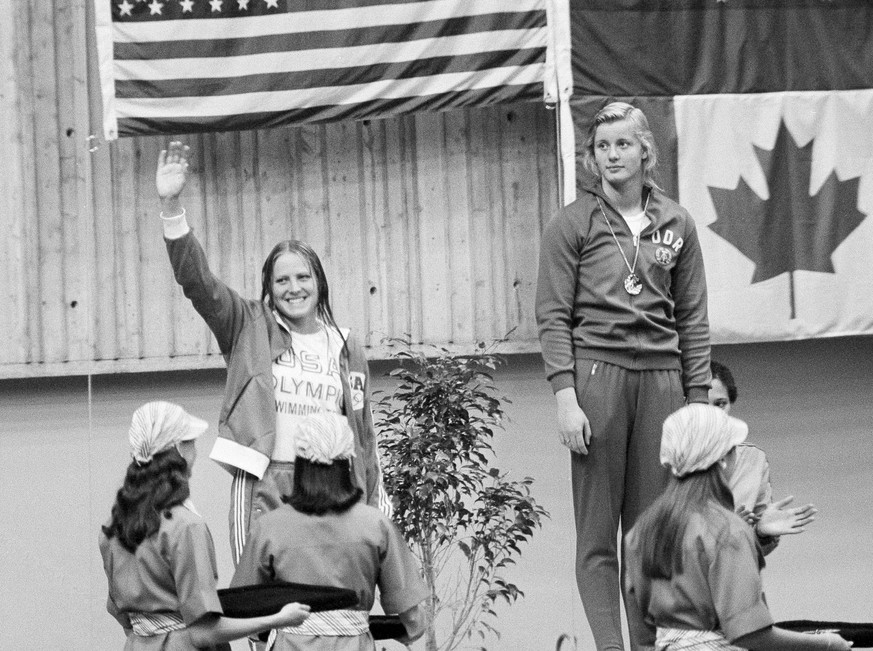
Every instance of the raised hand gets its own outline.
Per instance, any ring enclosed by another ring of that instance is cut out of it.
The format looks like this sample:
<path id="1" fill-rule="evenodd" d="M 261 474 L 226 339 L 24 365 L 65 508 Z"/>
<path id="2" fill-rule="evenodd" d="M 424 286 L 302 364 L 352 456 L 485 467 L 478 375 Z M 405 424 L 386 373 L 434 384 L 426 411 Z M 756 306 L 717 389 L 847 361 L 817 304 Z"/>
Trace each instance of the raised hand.
<path id="1" fill-rule="evenodd" d="M 189 147 L 178 141 L 171 141 L 167 149 L 160 152 L 156 173 L 156 186 L 158 194 L 162 200 L 172 200 L 177 198 L 186 184 L 188 168 L 188 157 Z"/>
<path id="2" fill-rule="evenodd" d="M 814 521 L 817 510 L 811 503 L 799 507 L 785 508 L 794 500 L 793 496 L 789 496 L 781 500 L 772 503 L 762 512 L 756 528 L 759 535 L 764 536 L 774 536 L 798 534 L 804 531 L 806 526 Z"/>

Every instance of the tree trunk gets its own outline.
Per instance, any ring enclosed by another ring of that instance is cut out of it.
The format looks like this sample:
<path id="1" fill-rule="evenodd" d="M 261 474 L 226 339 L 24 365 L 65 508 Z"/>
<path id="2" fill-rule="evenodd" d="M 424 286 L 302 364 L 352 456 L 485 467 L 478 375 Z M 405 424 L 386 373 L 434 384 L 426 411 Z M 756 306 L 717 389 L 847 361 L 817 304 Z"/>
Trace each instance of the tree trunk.
<path id="1" fill-rule="evenodd" d="M 425 651 L 438 651 L 438 646 L 436 636 L 435 624 L 437 604 L 436 589 L 436 578 L 430 541 L 428 540 L 422 544 L 423 575 L 430 595 L 428 599 L 427 608 L 427 626 L 424 637 L 425 639 Z"/>

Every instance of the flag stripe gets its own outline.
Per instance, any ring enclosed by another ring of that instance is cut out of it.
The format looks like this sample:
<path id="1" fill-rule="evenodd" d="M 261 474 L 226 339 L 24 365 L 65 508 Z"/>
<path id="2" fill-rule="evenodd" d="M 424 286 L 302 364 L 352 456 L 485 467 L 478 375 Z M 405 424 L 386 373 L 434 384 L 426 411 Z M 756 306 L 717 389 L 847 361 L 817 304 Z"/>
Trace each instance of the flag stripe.
<path id="1" fill-rule="evenodd" d="M 487 105 L 522 99 L 533 99 L 542 95 L 542 84 L 538 82 L 533 84 L 512 86 L 508 85 L 470 91 L 449 92 L 425 96 L 400 98 L 395 100 L 382 99 L 348 105 L 311 106 L 294 110 L 295 120 L 301 123 L 311 123 L 353 120 L 365 120 L 425 111 L 436 111 L 452 108 Z M 261 111 L 235 115 L 178 115 L 171 118 L 164 117 L 152 118 L 139 116 L 118 119 L 119 134 L 125 136 L 149 135 L 159 133 L 173 134 L 270 128 L 288 124 L 288 110 L 277 111 Z"/>
<path id="2" fill-rule="evenodd" d="M 468 34 L 480 36 L 487 32 L 511 32 L 515 30 L 542 30 L 546 25 L 545 12 L 522 13 L 504 13 L 386 26 L 378 30 L 369 28 L 330 29 L 301 33 L 291 29 L 278 33 L 271 24 L 271 29 L 242 36 L 235 30 L 229 39 L 226 33 L 207 39 L 203 38 L 202 25 L 191 22 L 182 23 L 172 29 L 172 39 L 165 30 L 161 40 L 142 39 L 128 42 L 115 42 L 114 57 L 116 61 L 132 59 L 169 59 L 236 56 L 272 52 L 324 51 L 333 48 L 361 47 L 385 43 L 401 46 L 413 40 L 441 39 Z M 538 31 L 519 31 L 515 38 L 522 38 L 534 36 Z"/>
<path id="3" fill-rule="evenodd" d="M 198 93 L 207 96 L 234 95 L 264 91 L 270 92 L 306 89 L 320 91 L 325 87 L 341 87 L 420 77 L 424 69 L 432 77 L 437 74 L 468 73 L 503 67 L 521 67 L 544 62 L 544 49 L 529 50 L 511 50 L 465 56 L 453 56 L 407 61 L 395 64 L 367 65 L 328 70 L 306 70 L 298 72 L 274 72 L 225 78 L 185 78 L 162 81 L 142 80 L 116 82 L 116 97 L 121 98 L 184 98 L 190 95 L 192 83 L 198 88 Z M 269 66 L 248 69 L 265 69 Z"/>
<path id="4" fill-rule="evenodd" d="M 219 3 L 222 11 L 215 11 L 213 0 L 194 0 L 188 4 L 185 0 L 159 0 L 156 4 L 160 6 L 160 12 L 156 13 L 151 9 L 152 0 L 128 0 L 134 7 L 130 14 L 123 15 L 119 6 L 123 0 L 114 0 L 115 4 L 112 8 L 115 19 L 127 22 L 182 18 L 206 18 L 218 20 L 243 16 L 263 15 L 290 12 L 303 13 L 317 11 L 332 11 L 346 9 L 353 5 L 357 9 L 372 7 L 381 7 L 387 9 L 394 5 L 401 4 L 405 0 L 292 0 L 289 7 L 289 0 L 224 0 Z M 524 4 L 529 0 L 523 0 L 518 4 Z M 419 3 L 424 0 L 411 0 Z M 138 6 L 139 1 L 144 6 Z"/>
<path id="5" fill-rule="evenodd" d="M 257 106 L 260 111 L 274 112 L 289 107 L 297 109 L 335 104 L 340 105 L 374 101 L 380 99 L 399 99 L 423 96 L 467 90 L 478 90 L 508 85 L 519 85 L 523 87 L 537 82 L 542 73 L 535 67 L 510 67 L 473 73 L 458 73 L 411 79 L 386 81 L 356 85 L 270 92 L 252 92 L 236 95 L 179 97 L 175 98 L 139 98 L 132 100 L 116 96 L 116 110 L 118 117 L 175 118 L 190 115 L 199 117 L 214 116 L 227 116 L 245 112 L 252 106 Z"/>
<path id="6" fill-rule="evenodd" d="M 390 2 L 335 0 L 329 2 L 295 1 L 290 8 L 281 0 L 239 0 L 232 2 L 197 0 L 134 2 L 130 0 L 95 0 L 107 138 L 146 133 L 180 133 L 187 125 L 206 132 L 212 118 L 214 130 L 270 126 L 355 117 L 361 119 L 418 110 L 435 110 L 503 101 L 529 101 L 543 96 L 545 75 L 555 75 L 545 0 L 471 0 L 412 0 Z"/>
<path id="7" fill-rule="evenodd" d="M 463 35 L 444 39 L 416 41 L 399 46 L 391 44 L 294 52 L 293 57 L 283 52 L 224 57 L 220 62 L 212 58 L 168 59 L 145 59 L 141 61 L 115 61 L 116 81 L 137 79 L 152 80 L 189 79 L 251 75 L 254 70 L 263 73 L 295 72 L 343 69 L 352 62 L 357 66 L 432 59 L 454 55 L 458 56 L 512 49 L 521 49 L 528 45 L 541 49 L 541 61 L 545 60 L 546 37 L 542 31 L 534 33 L 510 31 L 490 33 L 487 45 L 480 35 Z M 427 75 L 426 67 L 422 72 Z"/>
<path id="8" fill-rule="evenodd" d="M 779 91 L 847 90 L 873 87 L 873 5 L 867 0 L 794 0 L 779 2 L 772 0 L 730 0 L 726 2 L 678 0 L 668 3 L 645 0 L 593 0 L 571 4 L 574 95 L 633 96 L 665 96 L 727 93 L 753 93 Z M 632 43 L 634 47 L 624 47 L 617 57 L 616 44 Z"/>
<path id="9" fill-rule="evenodd" d="M 191 34 L 190 38 L 209 40 L 231 37 L 240 38 L 256 37 L 265 34 L 291 34 L 320 32 L 326 29 L 340 33 L 351 30 L 399 25 L 412 25 L 455 18 L 507 14 L 507 0 L 437 0 L 418 2 L 413 0 L 405 3 L 384 4 L 367 8 L 350 7 L 339 9 L 279 13 L 261 16 L 222 16 L 223 20 L 197 19 L 168 20 L 161 17 L 154 17 L 147 22 L 126 22 L 124 18 L 113 18 L 114 42 L 133 42 L 166 41 L 176 37 L 176 33 Z M 543 0 L 512 0 L 512 14 L 545 13 Z"/>

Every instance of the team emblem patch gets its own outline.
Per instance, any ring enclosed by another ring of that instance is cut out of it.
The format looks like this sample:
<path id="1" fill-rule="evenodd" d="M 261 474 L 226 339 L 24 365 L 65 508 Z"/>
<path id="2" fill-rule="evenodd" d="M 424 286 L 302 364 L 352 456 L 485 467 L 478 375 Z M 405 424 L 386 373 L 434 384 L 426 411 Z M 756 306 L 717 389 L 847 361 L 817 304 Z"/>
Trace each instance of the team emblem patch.
<path id="1" fill-rule="evenodd" d="M 673 257 L 673 253 L 670 248 L 664 247 L 659 247 L 655 253 L 655 258 L 657 261 L 659 263 L 666 266 L 672 261 Z"/>
<path id="2" fill-rule="evenodd" d="M 355 411 L 361 410 L 364 406 L 365 374 L 357 372 L 350 372 L 348 378 L 351 391 L 352 406 Z"/>

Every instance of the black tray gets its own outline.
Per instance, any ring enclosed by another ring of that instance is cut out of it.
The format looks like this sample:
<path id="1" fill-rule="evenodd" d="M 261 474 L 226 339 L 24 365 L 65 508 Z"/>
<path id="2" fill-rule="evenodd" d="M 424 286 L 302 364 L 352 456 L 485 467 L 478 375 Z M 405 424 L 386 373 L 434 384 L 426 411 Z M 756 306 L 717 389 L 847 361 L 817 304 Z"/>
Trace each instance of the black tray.
<path id="1" fill-rule="evenodd" d="M 278 613 L 284 605 L 291 602 L 297 602 L 310 605 L 312 612 L 348 608 L 358 605 L 358 597 L 353 590 L 328 586 L 303 584 L 277 581 L 265 584 L 222 589 L 217 590 L 224 614 L 229 617 L 248 618 Z"/>
<path id="2" fill-rule="evenodd" d="M 847 640 L 853 642 L 853 648 L 873 648 L 873 623 L 854 623 L 834 621 L 799 620 L 789 620 L 775 623 L 777 627 L 800 632 L 808 632 L 832 630 Z"/>
<path id="3" fill-rule="evenodd" d="M 388 639 L 396 639 L 406 636 L 407 632 L 404 626 L 397 615 L 370 615 L 370 630 L 371 634 L 375 640 Z"/>

